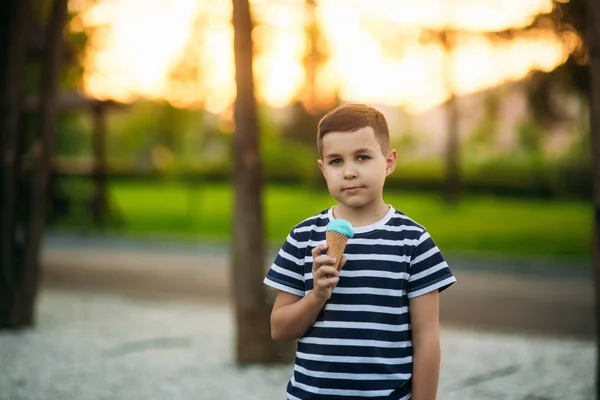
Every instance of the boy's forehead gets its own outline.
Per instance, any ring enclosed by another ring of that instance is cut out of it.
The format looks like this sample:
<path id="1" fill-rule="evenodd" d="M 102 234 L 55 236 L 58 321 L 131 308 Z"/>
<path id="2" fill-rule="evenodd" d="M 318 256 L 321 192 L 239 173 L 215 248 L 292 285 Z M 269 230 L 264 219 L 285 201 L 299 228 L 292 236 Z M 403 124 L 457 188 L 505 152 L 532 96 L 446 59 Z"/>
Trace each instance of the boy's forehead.
<path id="1" fill-rule="evenodd" d="M 377 150 L 381 147 L 375 136 L 373 129 L 367 126 L 352 132 L 346 132 L 332 131 L 323 136 L 322 144 L 323 156 L 325 156 L 330 153 L 351 152 L 360 149 L 366 149 Z"/>

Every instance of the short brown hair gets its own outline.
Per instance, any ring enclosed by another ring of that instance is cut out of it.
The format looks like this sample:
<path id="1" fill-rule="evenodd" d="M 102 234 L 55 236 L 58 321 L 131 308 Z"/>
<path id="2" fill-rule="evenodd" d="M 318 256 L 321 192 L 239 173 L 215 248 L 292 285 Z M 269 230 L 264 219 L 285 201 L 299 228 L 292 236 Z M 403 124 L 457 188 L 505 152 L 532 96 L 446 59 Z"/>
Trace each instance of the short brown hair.
<path id="1" fill-rule="evenodd" d="M 317 140 L 317 148 L 321 158 L 323 148 L 322 141 L 324 136 L 330 132 L 354 132 L 365 127 L 370 127 L 373 129 L 375 136 L 381 147 L 382 152 L 385 156 L 389 150 L 390 144 L 390 137 L 387 122 L 383 114 L 374 108 L 364 104 L 351 104 L 342 105 L 327 113 L 320 121 L 318 125 Z"/>

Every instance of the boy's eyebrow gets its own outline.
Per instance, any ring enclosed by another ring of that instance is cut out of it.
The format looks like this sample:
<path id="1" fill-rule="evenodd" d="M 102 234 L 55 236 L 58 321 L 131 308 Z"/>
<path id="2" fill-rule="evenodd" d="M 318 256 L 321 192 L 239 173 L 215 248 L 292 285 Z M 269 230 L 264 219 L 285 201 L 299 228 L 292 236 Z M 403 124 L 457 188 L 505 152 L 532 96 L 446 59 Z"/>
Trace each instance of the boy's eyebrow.
<path id="1" fill-rule="evenodd" d="M 371 149 L 367 148 L 361 148 L 359 149 L 358 149 L 354 152 L 355 154 L 366 153 L 371 153 L 372 151 Z"/>
<path id="2" fill-rule="evenodd" d="M 372 150 L 368 148 L 361 148 L 354 151 L 354 154 L 358 154 L 373 153 L 373 150 Z M 340 154 L 334 153 L 330 153 L 332 154 L 326 154 L 324 158 L 327 159 L 341 158 L 342 157 Z"/>

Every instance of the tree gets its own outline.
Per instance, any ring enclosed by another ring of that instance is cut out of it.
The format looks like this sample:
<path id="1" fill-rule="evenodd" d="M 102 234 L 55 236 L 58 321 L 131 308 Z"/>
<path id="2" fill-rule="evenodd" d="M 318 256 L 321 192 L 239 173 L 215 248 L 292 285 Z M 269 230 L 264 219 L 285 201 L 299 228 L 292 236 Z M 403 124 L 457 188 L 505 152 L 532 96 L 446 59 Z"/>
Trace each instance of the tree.
<path id="1" fill-rule="evenodd" d="M 2 159 L 0 176 L 1 182 L 0 211 L 2 215 L 0 236 L 1 244 L 0 252 L 1 258 L 0 273 L 0 328 L 14 327 L 22 324 L 23 316 L 18 314 L 16 305 L 18 301 L 16 267 L 18 254 L 22 252 L 22 241 L 17 241 L 15 234 L 15 211 L 17 204 L 17 193 L 16 170 L 18 159 L 18 135 L 22 101 L 22 94 L 25 67 L 27 36 L 26 22 L 31 6 L 30 1 L 11 0 L 3 2 L 1 6 L 2 24 L 0 24 L 0 49 L 4 62 L 0 63 L 0 93 L 2 105 L 0 119 Z"/>
<path id="2" fill-rule="evenodd" d="M 546 30 L 550 27 L 559 35 L 568 32 L 583 36 L 585 13 L 584 0 L 554 0 L 552 9 L 548 12 L 537 15 L 528 26 L 514 28 L 512 27 L 499 30 L 483 30 L 457 26 L 457 22 L 450 17 L 442 29 L 424 29 L 423 40 L 439 42 L 445 53 L 444 80 L 449 95 L 446 104 L 445 179 L 443 190 L 444 199 L 449 203 L 454 203 L 459 199 L 461 189 L 459 124 L 460 117 L 454 89 L 452 83 L 450 65 L 450 57 L 460 38 L 470 36 L 482 36 L 494 41 L 506 42 L 536 30 Z M 553 83 L 560 82 L 581 91 L 587 89 L 587 71 L 582 62 L 585 46 L 572 53 L 565 64 L 548 73 L 543 72 L 535 73 L 529 83 L 529 96 L 534 115 L 549 127 L 560 117 L 561 110 L 552 108 L 550 99 L 552 95 L 550 88 Z M 453 0 L 443 0 L 443 15 L 453 15 L 449 12 Z"/>
<path id="3" fill-rule="evenodd" d="M 251 33 L 253 28 L 248 0 L 233 0 L 234 51 L 235 55 L 235 70 L 237 91 L 234 120 L 235 125 L 234 140 L 234 203 L 232 275 L 235 304 L 237 333 L 236 342 L 236 354 L 238 364 L 267 363 L 283 361 L 287 356 L 287 351 L 281 356 L 279 347 L 270 337 L 270 318 L 271 304 L 268 300 L 266 288 L 262 282 L 266 271 L 265 264 L 265 246 L 262 201 L 263 175 L 259 146 L 259 133 L 253 77 L 253 49 Z"/>
<path id="4" fill-rule="evenodd" d="M 290 106 L 291 116 L 283 131 L 284 137 L 303 144 L 311 148 L 315 147 L 317 127 L 318 123 L 329 107 L 335 106 L 336 98 L 333 104 L 328 104 L 327 100 L 319 90 L 317 81 L 318 74 L 327 60 L 327 50 L 322 32 L 318 22 L 317 13 L 317 0 L 305 0 L 304 7 L 306 18 L 304 31 L 306 42 L 306 48 L 302 61 L 304 69 L 304 85 Z"/>
<path id="5" fill-rule="evenodd" d="M 593 257 L 595 276 L 596 310 L 597 334 L 597 343 L 598 347 L 596 369 L 596 398 L 600 400 L 600 5 L 594 0 L 588 0 L 588 13 L 586 35 L 589 58 L 590 86 L 590 134 L 593 158 L 594 196 L 594 201 L 593 226 L 594 230 L 593 249 Z"/>
<path id="6" fill-rule="evenodd" d="M 301 95 L 303 106 L 309 115 L 318 115 L 323 112 L 322 107 L 323 100 L 318 98 L 317 75 L 319 71 L 327 59 L 326 49 L 323 48 L 324 39 L 317 18 L 317 0 L 305 0 L 305 4 L 307 19 L 305 31 L 307 43 L 307 49 L 304 56 L 303 62 L 305 74 L 305 84 Z M 312 140 L 310 144 L 314 144 L 314 135 L 310 135 Z M 308 131 L 314 132 L 315 128 Z"/>
<path id="7" fill-rule="evenodd" d="M 2 42 L 6 63 L 0 71 L 2 103 L 3 108 L 2 121 L 3 137 L 2 190 L 1 202 L 2 208 L 2 260 L 0 282 L 0 328 L 16 328 L 33 325 L 35 321 L 35 304 L 39 279 L 39 257 L 45 223 L 46 198 L 56 119 L 57 98 L 63 52 L 63 35 L 67 12 L 67 0 L 56 0 L 52 4 L 46 31 L 46 39 L 41 62 L 41 82 L 37 129 L 31 148 L 19 137 L 19 122 L 22 110 L 23 74 L 26 57 L 27 19 L 30 15 L 32 4 L 26 1 L 7 1 L 2 5 L 9 22 L 3 25 Z M 28 170 L 22 170 L 24 153 L 28 153 Z"/>
<path id="8" fill-rule="evenodd" d="M 457 97 L 453 85 L 451 77 L 451 69 L 450 56 L 455 40 L 454 35 L 450 29 L 441 32 L 441 41 L 443 45 L 445 53 L 444 78 L 445 84 L 449 93 L 449 98 L 445 105 L 446 138 L 445 147 L 445 160 L 446 164 L 443 194 L 447 204 L 454 204 L 458 202 L 461 190 L 460 155 L 459 120 L 460 118 Z"/>

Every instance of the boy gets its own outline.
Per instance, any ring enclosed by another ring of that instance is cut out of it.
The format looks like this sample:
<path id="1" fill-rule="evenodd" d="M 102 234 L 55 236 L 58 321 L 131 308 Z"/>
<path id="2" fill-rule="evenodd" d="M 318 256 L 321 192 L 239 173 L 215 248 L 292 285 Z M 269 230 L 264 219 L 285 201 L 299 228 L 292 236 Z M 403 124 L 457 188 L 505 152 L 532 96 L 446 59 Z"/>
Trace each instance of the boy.
<path id="1" fill-rule="evenodd" d="M 436 245 L 423 227 L 383 201 L 383 189 L 386 176 L 392 173 L 396 165 L 397 153 L 391 148 L 387 123 L 383 115 L 372 107 L 360 104 L 346 104 L 335 109 L 322 118 L 318 126 L 317 145 L 320 157 L 318 164 L 325 178 L 330 193 L 339 204 L 300 223 L 291 231 L 266 276 L 264 283 L 278 290 L 271 316 L 271 330 L 273 339 L 285 341 L 299 339 L 293 376 L 287 386 L 287 400 L 361 398 L 430 400 L 436 398 L 440 365 L 439 312 L 438 293 L 456 281 Z M 325 226 L 334 218 L 346 218 L 354 227 L 354 237 L 348 241 L 339 271 L 333 266 L 335 259 L 322 254 L 327 248 L 325 241 Z"/>

